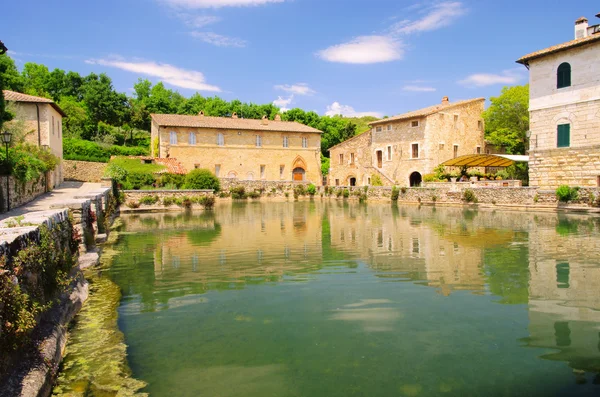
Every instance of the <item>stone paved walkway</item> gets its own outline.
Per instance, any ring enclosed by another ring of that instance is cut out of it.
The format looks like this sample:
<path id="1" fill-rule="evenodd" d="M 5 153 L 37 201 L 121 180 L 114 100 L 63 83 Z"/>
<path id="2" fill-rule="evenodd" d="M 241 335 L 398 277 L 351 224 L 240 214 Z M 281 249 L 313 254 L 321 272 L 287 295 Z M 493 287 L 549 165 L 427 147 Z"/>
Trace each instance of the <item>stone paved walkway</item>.
<path id="1" fill-rule="evenodd" d="M 70 182 L 65 182 L 50 192 L 46 193 L 32 201 L 19 207 L 12 209 L 8 212 L 0 215 L 0 220 L 15 216 L 23 215 L 29 212 L 50 210 L 52 206 L 56 209 L 56 205 L 62 203 L 66 203 L 73 200 L 77 197 L 102 190 L 101 183 Z"/>

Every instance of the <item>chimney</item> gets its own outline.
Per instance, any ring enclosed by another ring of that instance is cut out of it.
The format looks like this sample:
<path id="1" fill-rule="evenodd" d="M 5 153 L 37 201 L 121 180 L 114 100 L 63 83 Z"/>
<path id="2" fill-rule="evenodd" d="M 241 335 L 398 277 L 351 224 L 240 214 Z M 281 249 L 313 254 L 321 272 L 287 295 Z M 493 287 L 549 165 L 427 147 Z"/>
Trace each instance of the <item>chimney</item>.
<path id="1" fill-rule="evenodd" d="M 281 116 L 280 114 L 276 114 L 274 120 L 277 121 L 281 121 Z"/>
<path id="2" fill-rule="evenodd" d="M 579 39 L 584 38 L 588 36 L 588 21 L 585 17 L 581 17 L 575 21 L 575 39 Z"/>
<path id="3" fill-rule="evenodd" d="M 204 112 L 202 111 L 201 110 L 198 114 L 198 116 L 203 117 L 204 116 Z"/>
<path id="4" fill-rule="evenodd" d="M 264 125 L 268 125 L 268 117 L 265 115 L 264 115 L 261 120 L 261 124 Z"/>
<path id="5" fill-rule="evenodd" d="M 231 118 L 236 119 L 238 118 L 237 113 L 235 112 L 233 112 L 231 116 Z"/>
<path id="6" fill-rule="evenodd" d="M 442 105 L 446 105 L 449 104 L 449 98 L 448 96 L 444 96 L 442 99 Z"/>

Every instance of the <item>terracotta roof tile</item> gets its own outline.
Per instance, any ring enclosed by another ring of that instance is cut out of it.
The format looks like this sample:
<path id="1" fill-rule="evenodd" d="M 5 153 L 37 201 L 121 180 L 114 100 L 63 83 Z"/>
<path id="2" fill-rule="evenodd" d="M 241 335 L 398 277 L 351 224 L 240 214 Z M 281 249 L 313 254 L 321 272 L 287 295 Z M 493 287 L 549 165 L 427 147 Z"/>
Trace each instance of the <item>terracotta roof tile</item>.
<path id="1" fill-rule="evenodd" d="M 34 96 L 12 91 L 8 90 L 3 90 L 3 94 L 6 101 L 20 102 L 39 103 L 48 103 L 58 112 L 64 117 L 68 116 L 64 112 L 53 100 L 46 98 Z"/>
<path id="2" fill-rule="evenodd" d="M 428 116 L 439 112 L 443 110 L 449 109 L 454 107 L 478 101 L 484 101 L 484 98 L 473 98 L 475 99 L 464 100 L 455 102 L 447 103 L 443 103 L 418 110 L 387 118 L 379 120 L 369 123 L 369 125 L 385 124 L 391 121 L 395 121 Z"/>
<path id="3" fill-rule="evenodd" d="M 190 127 L 239 130 L 269 131 L 280 132 L 292 132 L 323 133 L 319 130 L 296 122 L 268 120 L 246 119 L 222 117 L 200 116 L 164 114 L 151 114 L 152 120 L 162 127 Z"/>
<path id="4" fill-rule="evenodd" d="M 528 65 L 529 61 L 538 58 L 551 54 L 562 51 L 572 48 L 585 45 L 590 44 L 594 42 L 600 41 L 600 33 L 574 40 L 531 53 L 520 58 L 516 62 L 524 65 Z"/>

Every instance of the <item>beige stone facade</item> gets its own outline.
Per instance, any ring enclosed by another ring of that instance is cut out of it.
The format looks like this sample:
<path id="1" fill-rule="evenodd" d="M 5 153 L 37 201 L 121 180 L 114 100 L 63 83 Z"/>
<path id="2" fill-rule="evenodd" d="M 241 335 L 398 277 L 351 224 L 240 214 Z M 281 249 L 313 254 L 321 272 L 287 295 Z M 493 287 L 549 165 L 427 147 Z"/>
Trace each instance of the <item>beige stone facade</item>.
<path id="1" fill-rule="evenodd" d="M 320 155 L 321 143 L 321 131 L 295 122 L 286 122 L 278 120 L 254 120 L 231 118 L 210 117 L 201 115 L 195 116 L 152 115 L 152 156 L 176 158 L 186 169 L 207 168 L 221 178 L 234 178 L 240 180 L 250 180 L 311 182 L 318 186 L 322 184 Z"/>
<path id="2" fill-rule="evenodd" d="M 4 95 L 7 102 L 11 103 L 15 111 L 17 119 L 24 121 L 27 134 L 25 138 L 27 142 L 44 147 L 48 146 L 52 153 L 60 159 L 61 161 L 55 170 L 49 173 L 47 184 L 50 189 L 61 184 L 64 180 L 62 167 L 63 151 L 62 141 L 63 137 L 62 119 L 65 114 L 52 100 L 45 98 L 37 97 L 9 91 L 4 91 Z"/>
<path id="3" fill-rule="evenodd" d="M 370 185 L 374 175 L 378 175 L 384 185 L 417 186 L 422 182 L 423 175 L 432 173 L 435 167 L 447 160 L 467 154 L 484 153 L 484 130 L 481 115 L 484 109 L 484 99 L 480 98 L 452 103 L 445 97 L 441 104 L 371 123 L 371 135 L 362 139 L 354 138 L 330 149 L 331 159 L 330 184 L 335 184 L 336 179 L 343 185 L 352 185 L 352 181 L 359 185 Z"/>
<path id="4" fill-rule="evenodd" d="M 581 38 L 525 56 L 517 61 L 530 69 L 530 185 L 553 189 L 562 184 L 574 186 L 600 186 L 600 118 L 600 39 L 600 33 Z"/>

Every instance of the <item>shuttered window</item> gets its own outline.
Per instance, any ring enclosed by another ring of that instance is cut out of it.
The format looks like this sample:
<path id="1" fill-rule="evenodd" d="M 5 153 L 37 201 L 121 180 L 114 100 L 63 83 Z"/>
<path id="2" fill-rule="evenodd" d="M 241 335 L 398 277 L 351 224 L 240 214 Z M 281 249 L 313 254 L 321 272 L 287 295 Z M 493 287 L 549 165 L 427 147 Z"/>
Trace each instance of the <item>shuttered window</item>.
<path id="1" fill-rule="evenodd" d="M 562 147 L 569 147 L 570 145 L 570 124 L 561 124 L 563 125 L 558 125 L 557 130 L 557 147 L 561 148 Z"/>
<path id="2" fill-rule="evenodd" d="M 568 87 L 572 86 L 571 85 L 571 67 L 569 63 L 563 63 L 558 67 L 557 74 L 557 87 L 558 89 Z"/>

